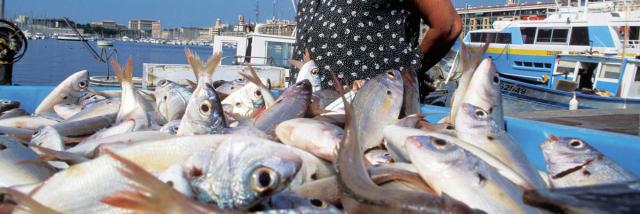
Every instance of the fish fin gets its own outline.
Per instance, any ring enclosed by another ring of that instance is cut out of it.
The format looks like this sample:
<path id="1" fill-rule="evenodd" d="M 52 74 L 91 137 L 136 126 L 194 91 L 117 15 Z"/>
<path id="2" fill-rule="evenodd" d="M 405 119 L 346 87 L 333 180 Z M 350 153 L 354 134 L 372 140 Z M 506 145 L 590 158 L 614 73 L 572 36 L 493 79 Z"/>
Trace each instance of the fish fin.
<path id="1" fill-rule="evenodd" d="M 250 63 L 248 63 L 246 64 L 250 73 L 250 75 L 243 73 L 239 73 L 242 77 L 262 88 L 267 88 L 261 80 L 257 74 L 256 70 L 254 69 Z"/>
<path id="2" fill-rule="evenodd" d="M 33 199 L 31 196 L 10 188 L 0 188 L 0 194 L 5 194 L 10 196 L 16 202 L 22 206 L 16 206 L 16 209 L 25 208 L 28 213 L 49 214 L 55 214 L 60 213 L 48 207 Z"/>
<path id="3" fill-rule="evenodd" d="M 70 165 L 81 163 L 89 160 L 89 159 L 81 155 L 71 153 L 67 152 L 53 150 L 48 148 L 32 144 L 29 144 L 29 146 L 38 151 L 42 153 L 38 159 L 43 158 L 41 159 L 48 160 L 56 160 L 63 161 L 69 164 Z"/>
<path id="4" fill-rule="evenodd" d="M 188 62 L 191 66 L 195 76 L 197 82 L 201 81 L 200 80 L 201 66 L 201 62 L 198 55 L 194 54 L 190 49 L 186 48 L 185 49 L 185 54 Z"/>
<path id="5" fill-rule="evenodd" d="M 210 80 L 217 67 L 220 63 L 222 58 L 222 52 L 216 52 L 209 58 L 206 65 L 204 69 L 206 74 L 207 74 Z"/>
<path id="6" fill-rule="evenodd" d="M 293 66 L 298 69 L 301 69 L 302 65 L 303 67 L 303 63 L 302 61 L 294 60 L 290 60 L 287 62 Z"/>
<path id="7" fill-rule="evenodd" d="M 114 59 L 112 59 L 111 62 L 111 64 L 117 77 L 119 81 L 123 81 L 125 79 L 125 75 L 123 70 L 119 63 Z"/>
<path id="8" fill-rule="evenodd" d="M 109 150 L 105 150 L 106 155 L 119 162 L 121 166 L 116 170 L 122 175 L 133 181 L 130 186 L 134 190 L 117 192 L 100 199 L 101 202 L 111 206 L 135 211 L 143 213 L 204 213 L 217 212 L 216 208 L 207 206 L 188 198 L 157 178 L 135 163 Z"/>
<path id="9" fill-rule="evenodd" d="M 354 115 L 353 106 L 347 99 L 345 95 L 344 87 L 335 74 L 332 70 L 330 70 L 331 76 L 334 83 L 334 86 L 337 92 L 341 95 L 340 98 L 342 99 L 344 107 L 345 113 L 345 131 L 349 127 L 353 125 L 353 121 L 352 120 Z M 342 140 L 338 145 L 339 148 L 342 144 L 346 142 L 346 138 L 347 134 L 345 134 L 345 139 Z M 354 135 L 354 133 L 352 133 L 348 135 Z M 352 129 L 350 130 L 354 130 L 356 129 Z"/>
<path id="10" fill-rule="evenodd" d="M 125 66 L 125 72 L 124 70 L 126 77 L 126 81 L 132 83 L 133 73 L 133 59 L 130 55 Z"/>
<path id="11" fill-rule="evenodd" d="M 197 87 L 197 83 L 192 81 L 188 79 L 185 79 L 186 83 L 192 88 L 195 89 Z"/>

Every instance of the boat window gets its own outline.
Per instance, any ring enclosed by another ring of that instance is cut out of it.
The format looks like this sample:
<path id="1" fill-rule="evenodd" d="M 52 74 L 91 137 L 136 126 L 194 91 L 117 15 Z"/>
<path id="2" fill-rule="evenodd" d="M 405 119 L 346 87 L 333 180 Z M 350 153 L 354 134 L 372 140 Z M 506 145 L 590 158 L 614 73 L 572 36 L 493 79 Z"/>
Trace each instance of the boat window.
<path id="1" fill-rule="evenodd" d="M 267 42 L 267 64 L 270 64 L 283 67 L 289 67 L 289 65 L 288 60 L 292 57 L 293 49 L 293 44 L 281 42 Z"/>
<path id="2" fill-rule="evenodd" d="M 515 65 L 518 66 L 522 66 L 523 63 L 520 61 L 514 61 Z"/>
<path id="3" fill-rule="evenodd" d="M 615 13 L 611 13 L 612 17 L 620 17 L 620 14 L 618 13 L 613 12 Z"/>
<path id="4" fill-rule="evenodd" d="M 543 63 L 534 63 L 534 67 L 541 68 L 543 68 Z"/>
<path id="5" fill-rule="evenodd" d="M 620 72 L 621 66 L 616 64 L 604 64 L 603 67 L 602 71 L 600 74 L 600 78 L 613 79 L 617 80 L 620 74 Z"/>
<path id="6" fill-rule="evenodd" d="M 554 74 L 555 75 L 567 74 L 569 76 L 573 76 L 573 73 L 575 69 L 576 63 L 577 62 L 569 61 L 559 61 L 557 64 L 557 69 Z"/>
<path id="7" fill-rule="evenodd" d="M 547 68 L 551 68 L 551 64 L 549 63 L 544 63 L 544 67 Z"/>
<path id="8" fill-rule="evenodd" d="M 552 37 L 551 42 L 554 43 L 567 43 L 568 29 L 553 29 L 552 33 Z"/>
<path id="9" fill-rule="evenodd" d="M 470 33 L 471 38 L 471 42 L 483 42 L 482 38 L 483 34 L 481 33 Z"/>
<path id="10" fill-rule="evenodd" d="M 589 45 L 589 39 L 588 28 L 586 27 L 573 27 L 572 30 L 571 34 L 570 45 L 590 46 Z"/>
<path id="11" fill-rule="evenodd" d="M 525 45 L 526 44 L 533 44 L 535 40 L 536 27 L 525 27 L 523 28 L 521 28 L 522 39 Z"/>
<path id="12" fill-rule="evenodd" d="M 222 53 L 225 58 L 224 57 L 220 64 L 227 65 L 231 65 L 238 64 L 237 59 L 232 57 L 237 55 L 237 42 L 235 41 L 222 41 Z M 227 56 L 232 56 L 230 57 Z"/>
<path id="13" fill-rule="evenodd" d="M 511 35 L 511 33 L 497 33 L 496 43 L 503 44 L 511 44 L 512 40 Z"/>
<path id="14" fill-rule="evenodd" d="M 637 67 L 636 69 L 636 73 L 634 81 L 636 82 L 640 82 L 640 67 Z"/>
<path id="15" fill-rule="evenodd" d="M 552 29 L 539 29 L 538 32 L 536 42 L 543 43 L 547 43 L 551 42 Z"/>
<path id="16" fill-rule="evenodd" d="M 523 65 L 527 67 L 532 67 L 532 63 L 530 62 L 523 62 Z"/>

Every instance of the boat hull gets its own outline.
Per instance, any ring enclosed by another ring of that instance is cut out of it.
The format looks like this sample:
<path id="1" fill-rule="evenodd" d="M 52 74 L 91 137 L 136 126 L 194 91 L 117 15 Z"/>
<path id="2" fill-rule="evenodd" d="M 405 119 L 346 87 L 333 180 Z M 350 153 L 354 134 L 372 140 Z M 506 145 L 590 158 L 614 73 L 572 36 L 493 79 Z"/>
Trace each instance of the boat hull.
<path id="1" fill-rule="evenodd" d="M 503 78 L 501 78 L 500 87 L 503 96 L 512 97 L 532 102 L 568 109 L 570 100 L 571 100 L 574 93 L 550 89 L 545 86 L 540 86 Z M 605 97 L 580 93 L 576 93 L 576 97 L 579 103 L 579 109 L 640 109 L 640 99 L 631 99 L 615 97 Z"/>

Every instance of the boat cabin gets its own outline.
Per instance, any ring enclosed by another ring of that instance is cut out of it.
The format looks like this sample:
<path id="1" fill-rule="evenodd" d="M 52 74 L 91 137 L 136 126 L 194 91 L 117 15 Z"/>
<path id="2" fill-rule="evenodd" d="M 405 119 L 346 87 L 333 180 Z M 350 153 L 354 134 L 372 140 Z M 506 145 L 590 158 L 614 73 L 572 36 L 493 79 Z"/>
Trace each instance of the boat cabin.
<path id="1" fill-rule="evenodd" d="M 577 89 L 584 91 L 591 91 L 602 96 L 610 96 L 626 98 L 640 98 L 640 73 L 639 69 L 640 64 L 640 60 L 618 57 L 613 57 L 590 55 L 558 55 L 551 76 L 543 78 L 543 82 L 545 82 L 549 88 L 558 90 L 569 91 L 573 91 Z"/>

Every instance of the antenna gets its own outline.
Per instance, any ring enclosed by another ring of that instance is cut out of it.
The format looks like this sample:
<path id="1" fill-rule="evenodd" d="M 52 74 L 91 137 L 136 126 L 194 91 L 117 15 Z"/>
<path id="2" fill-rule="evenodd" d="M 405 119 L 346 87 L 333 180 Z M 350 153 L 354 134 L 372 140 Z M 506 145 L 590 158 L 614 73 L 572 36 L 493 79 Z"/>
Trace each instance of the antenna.
<path id="1" fill-rule="evenodd" d="M 256 0 L 255 15 L 256 13 L 256 23 L 260 22 L 259 21 L 260 10 L 259 9 L 259 0 Z"/>
<path id="2" fill-rule="evenodd" d="M 276 17 L 276 0 L 273 0 L 273 9 L 272 13 L 273 11 L 272 19 L 274 19 L 275 21 Z"/>

